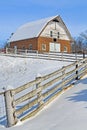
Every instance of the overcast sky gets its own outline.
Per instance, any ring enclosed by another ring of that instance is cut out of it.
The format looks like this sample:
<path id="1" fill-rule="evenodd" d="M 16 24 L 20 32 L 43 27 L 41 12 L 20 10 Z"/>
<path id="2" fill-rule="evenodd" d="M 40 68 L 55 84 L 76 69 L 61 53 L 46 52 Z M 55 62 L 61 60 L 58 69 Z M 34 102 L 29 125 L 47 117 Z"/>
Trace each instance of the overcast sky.
<path id="1" fill-rule="evenodd" d="M 60 15 L 68 28 L 72 36 L 76 36 L 87 29 L 87 0 L 0 0 L 0 43 L 6 41 L 9 37 L 12 32 L 15 32 L 18 27 L 27 22 L 33 21 L 36 20 L 43 18 L 49 17 L 51 16 Z"/>

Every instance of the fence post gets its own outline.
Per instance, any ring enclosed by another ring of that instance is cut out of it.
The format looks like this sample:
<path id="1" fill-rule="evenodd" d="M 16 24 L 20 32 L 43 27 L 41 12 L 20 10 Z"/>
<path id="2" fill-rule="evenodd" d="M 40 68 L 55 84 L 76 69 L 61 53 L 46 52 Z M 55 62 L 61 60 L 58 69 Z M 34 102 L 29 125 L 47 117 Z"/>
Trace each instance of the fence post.
<path id="1" fill-rule="evenodd" d="M 75 51 L 75 56 L 76 62 L 78 58 L 77 57 L 77 53 Z"/>
<path id="2" fill-rule="evenodd" d="M 8 48 L 6 46 L 6 54 L 8 54 Z"/>
<path id="3" fill-rule="evenodd" d="M 85 52 L 83 50 L 83 59 L 85 59 Z M 85 63 L 85 60 L 82 62 Z"/>
<path id="4" fill-rule="evenodd" d="M 76 62 L 76 80 L 80 79 L 78 77 L 78 62 Z"/>
<path id="5" fill-rule="evenodd" d="M 64 88 L 64 84 L 65 78 L 65 66 L 63 66 L 62 69 L 62 90 Z"/>
<path id="6" fill-rule="evenodd" d="M 64 55 L 62 50 L 61 56 L 62 62 L 63 60 L 63 56 L 64 58 L 63 54 Z"/>
<path id="7" fill-rule="evenodd" d="M 14 48 L 14 54 L 17 54 L 17 48 Z"/>
<path id="8" fill-rule="evenodd" d="M 15 106 L 14 101 L 13 94 L 11 90 L 8 90 L 4 92 L 5 100 L 6 111 L 7 121 L 7 127 L 10 127 L 16 124 L 17 122 L 17 120 L 15 112 Z"/>
<path id="9" fill-rule="evenodd" d="M 83 50 L 83 60 L 85 57 L 85 52 Z"/>
<path id="10" fill-rule="evenodd" d="M 25 55 L 27 55 L 27 48 L 25 51 Z"/>
<path id="11" fill-rule="evenodd" d="M 36 80 L 39 80 L 39 83 L 36 84 L 37 94 L 38 102 L 38 106 L 39 108 L 42 104 L 43 106 L 44 100 L 43 102 L 42 90 L 42 86 L 40 86 L 41 84 L 41 75 L 40 75 L 36 77 Z"/>
<path id="12" fill-rule="evenodd" d="M 38 58 L 38 49 L 36 52 Z"/>

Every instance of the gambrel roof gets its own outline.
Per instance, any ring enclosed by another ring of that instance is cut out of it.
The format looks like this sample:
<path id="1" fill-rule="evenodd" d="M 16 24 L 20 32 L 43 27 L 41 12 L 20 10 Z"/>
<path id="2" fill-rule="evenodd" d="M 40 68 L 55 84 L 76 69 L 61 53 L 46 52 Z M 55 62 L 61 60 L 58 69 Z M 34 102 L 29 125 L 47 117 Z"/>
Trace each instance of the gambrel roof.
<path id="1" fill-rule="evenodd" d="M 66 26 L 62 20 L 60 16 L 55 16 L 47 18 L 32 22 L 27 23 L 18 28 L 16 32 L 13 34 L 9 40 L 9 42 L 12 42 L 22 40 L 33 38 L 38 37 L 47 25 L 50 21 L 57 19 L 61 21 L 59 22 L 62 22 L 63 25 L 65 30 L 66 30 L 66 32 L 70 40 L 72 40 L 72 38 Z"/>

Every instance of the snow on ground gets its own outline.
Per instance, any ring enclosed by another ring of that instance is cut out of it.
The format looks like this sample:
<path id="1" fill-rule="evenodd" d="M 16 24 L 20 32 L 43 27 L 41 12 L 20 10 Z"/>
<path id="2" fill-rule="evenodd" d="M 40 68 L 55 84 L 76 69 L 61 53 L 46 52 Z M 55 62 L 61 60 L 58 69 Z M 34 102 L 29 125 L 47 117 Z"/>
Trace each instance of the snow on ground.
<path id="1" fill-rule="evenodd" d="M 2 88 L 9 89 L 10 89 L 18 87 L 27 83 L 30 81 L 35 79 L 37 75 L 42 75 L 42 76 L 52 72 L 60 68 L 65 65 L 70 64 L 72 63 L 68 62 L 70 63 L 66 62 L 64 62 L 48 60 L 37 59 L 27 58 L 20 58 L 16 57 L 2 56 L 0 54 L 0 92 L 4 91 L 4 89 Z M 4 125 L 5 127 L 6 123 L 6 119 L 5 115 L 6 115 L 5 109 L 4 98 L 3 96 L 0 96 L 0 125 Z"/>
<path id="2" fill-rule="evenodd" d="M 25 84 L 26 83 L 30 81 L 35 79 L 38 74 L 38 73 L 42 75 L 46 75 L 48 73 L 53 72 L 53 71 L 58 69 L 65 65 L 65 67 L 68 63 L 69 64 L 71 63 L 58 61 L 47 60 L 37 59 L 21 58 L 2 56 L 0 56 L 0 91 L 2 91 L 2 88 L 7 88 L 5 87 L 13 88 L 18 87 Z"/>
<path id="3" fill-rule="evenodd" d="M 84 77 L 84 78 L 79 81 L 70 89 L 61 95 L 50 104 L 44 108 L 41 112 L 34 117 L 24 122 L 19 122 L 18 125 L 7 129 L 10 130 L 20 130 L 18 129 L 25 130 L 86 130 L 87 126 L 87 76 Z M 41 73 L 41 75 L 43 75 L 62 67 L 63 65 L 67 65 L 69 63 L 55 61 L 51 61 L 39 60 L 17 58 L 5 57 L 0 56 L 0 83 L 2 87 L 7 86 L 5 85 L 10 85 L 14 87 L 17 87 L 30 80 L 34 78 L 38 74 L 36 73 Z M 6 130 L 7 128 L 0 126 L 0 130 Z"/>
<path id="4" fill-rule="evenodd" d="M 56 99 L 50 104 L 47 106 L 38 114 L 33 118 L 30 119 L 22 123 L 23 124 L 19 123 L 17 126 L 10 128 L 7 129 L 10 130 L 20 130 L 18 129 L 25 130 L 86 130 L 87 126 L 87 76 L 86 76 L 75 84 L 72 88 L 68 90 Z M 0 130 L 5 130 L 6 128 L 1 127 Z"/>

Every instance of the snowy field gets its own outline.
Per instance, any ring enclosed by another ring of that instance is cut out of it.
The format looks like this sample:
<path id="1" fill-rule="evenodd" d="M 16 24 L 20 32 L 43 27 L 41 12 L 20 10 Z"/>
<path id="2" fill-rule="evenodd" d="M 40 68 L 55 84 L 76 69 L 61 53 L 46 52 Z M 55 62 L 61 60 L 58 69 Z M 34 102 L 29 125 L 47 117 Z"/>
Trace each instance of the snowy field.
<path id="1" fill-rule="evenodd" d="M 68 62 L 70 63 L 66 62 L 64 62 L 48 60 L 37 59 L 27 58 L 10 57 L 6 56 L 1 56 L 0 54 L 0 92 L 2 92 L 6 89 L 9 89 L 16 88 L 29 82 L 35 79 L 38 74 L 42 75 L 42 76 L 52 72 L 59 69 L 63 66 L 65 65 L 65 66 L 72 63 Z M 0 96 L 0 125 L 6 126 L 6 116 L 4 100 L 4 96 Z"/>
<path id="2" fill-rule="evenodd" d="M 42 76 L 52 72 L 56 70 L 62 68 L 60 67 L 65 66 L 72 63 L 68 62 L 70 63 L 66 62 L 55 61 L 49 60 L 38 59 L 26 58 L 10 57 L 4 56 L 0 56 L 0 91 L 3 91 L 3 88 L 8 88 L 6 87 L 15 88 L 25 84 L 30 81 L 35 79 L 38 74 L 41 74 Z"/>
<path id="3" fill-rule="evenodd" d="M 47 106 L 33 118 L 30 119 L 22 123 L 20 121 L 16 126 L 7 129 L 9 130 L 20 130 L 18 129 L 25 130 L 86 130 L 87 124 L 86 126 L 87 118 L 87 76 L 84 77 L 84 78 L 79 81 L 70 89 L 61 95 L 50 104 Z M 38 74 L 45 75 L 55 70 L 59 69 L 63 66 L 70 64 L 71 63 L 57 61 L 41 60 L 25 58 L 18 58 L 12 57 L 0 56 L 0 91 L 3 91 L 3 88 L 9 87 L 14 88 L 24 84 L 34 79 Z M 7 128 L 4 127 L 4 125 L 0 125 L 0 130 L 6 130 Z"/>

